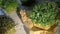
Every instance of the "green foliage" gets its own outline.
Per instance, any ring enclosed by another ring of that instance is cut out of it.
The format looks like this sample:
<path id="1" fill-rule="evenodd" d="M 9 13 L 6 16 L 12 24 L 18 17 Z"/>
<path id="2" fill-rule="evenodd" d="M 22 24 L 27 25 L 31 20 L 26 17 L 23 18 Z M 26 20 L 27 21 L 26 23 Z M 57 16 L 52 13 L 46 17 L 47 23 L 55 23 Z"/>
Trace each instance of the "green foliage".
<path id="1" fill-rule="evenodd" d="M 46 25 L 50 26 L 56 22 L 56 19 L 55 19 L 57 15 L 58 12 L 56 4 L 53 2 L 45 2 L 40 4 L 39 4 L 34 7 L 30 15 L 29 16 L 32 20 L 34 24 L 38 24 L 37 25 L 41 24 L 43 26 L 48 26 Z"/>
<path id="2" fill-rule="evenodd" d="M 0 0 L 0 8 L 2 5 L 2 0 Z"/>
<path id="3" fill-rule="evenodd" d="M 5 1 L 4 6 L 5 10 L 9 13 L 10 13 L 17 10 L 18 4 L 17 0 L 3 0 L 4 3 Z"/>
<path id="4" fill-rule="evenodd" d="M 6 16 L 0 16 L 0 34 L 4 34 L 9 30 L 11 29 L 16 25 L 12 19 Z"/>
<path id="5" fill-rule="evenodd" d="M 57 16 L 56 21 L 59 27 L 60 25 L 60 11 Z"/>

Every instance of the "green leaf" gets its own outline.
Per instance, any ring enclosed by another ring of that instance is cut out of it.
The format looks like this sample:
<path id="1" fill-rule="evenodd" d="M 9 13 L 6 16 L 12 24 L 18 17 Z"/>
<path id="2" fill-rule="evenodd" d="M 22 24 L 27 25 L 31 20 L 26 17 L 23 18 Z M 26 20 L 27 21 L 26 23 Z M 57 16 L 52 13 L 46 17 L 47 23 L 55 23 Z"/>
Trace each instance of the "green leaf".
<path id="1" fill-rule="evenodd" d="M 32 11 L 31 14 L 28 14 L 33 17 L 30 17 L 31 19 L 34 18 L 32 21 L 33 21 L 33 23 L 37 24 L 38 23 L 44 26 L 48 26 L 46 25 L 50 26 L 55 23 L 57 14 L 58 12 L 57 6 L 55 2 L 46 2 L 36 5 L 35 6 Z"/>
<path id="2" fill-rule="evenodd" d="M 15 11 L 16 12 L 18 5 L 18 4 L 17 0 L 5 0 L 4 7 L 7 12 L 7 13 L 11 13 Z"/>

